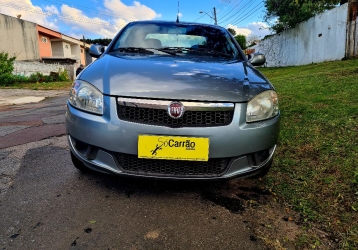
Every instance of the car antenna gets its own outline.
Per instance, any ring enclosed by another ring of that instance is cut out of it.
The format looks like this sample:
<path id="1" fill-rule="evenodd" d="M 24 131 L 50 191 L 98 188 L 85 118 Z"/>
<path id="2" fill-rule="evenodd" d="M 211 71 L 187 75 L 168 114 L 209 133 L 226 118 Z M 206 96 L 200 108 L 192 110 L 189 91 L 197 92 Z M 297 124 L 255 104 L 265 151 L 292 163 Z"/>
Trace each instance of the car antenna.
<path id="1" fill-rule="evenodd" d="M 177 18 L 176 22 L 179 23 L 179 12 L 180 14 L 179 9 L 179 0 L 178 3 L 178 9 Z"/>

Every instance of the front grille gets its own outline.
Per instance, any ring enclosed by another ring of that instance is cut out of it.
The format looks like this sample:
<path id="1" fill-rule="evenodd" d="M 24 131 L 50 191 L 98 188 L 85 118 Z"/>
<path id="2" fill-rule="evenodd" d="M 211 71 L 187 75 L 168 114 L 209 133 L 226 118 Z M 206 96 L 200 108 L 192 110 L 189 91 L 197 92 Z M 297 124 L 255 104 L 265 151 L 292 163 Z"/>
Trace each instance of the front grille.
<path id="1" fill-rule="evenodd" d="M 227 168 L 230 158 L 213 158 L 206 162 L 183 161 L 171 160 L 143 159 L 139 158 L 135 155 L 131 155 L 127 154 L 117 153 L 116 156 L 119 166 L 124 172 L 142 175 L 162 176 L 175 177 L 217 177 L 222 176 L 225 172 Z"/>
<path id="2" fill-rule="evenodd" d="M 228 125 L 232 122 L 233 116 L 233 110 L 208 111 L 185 111 L 183 117 L 176 119 L 171 118 L 168 114 L 167 110 L 163 109 L 156 109 L 137 107 L 124 106 L 118 105 L 118 115 L 119 119 L 126 121 L 145 124 L 154 125 L 173 127 L 201 127 L 220 126 L 224 126 Z"/>

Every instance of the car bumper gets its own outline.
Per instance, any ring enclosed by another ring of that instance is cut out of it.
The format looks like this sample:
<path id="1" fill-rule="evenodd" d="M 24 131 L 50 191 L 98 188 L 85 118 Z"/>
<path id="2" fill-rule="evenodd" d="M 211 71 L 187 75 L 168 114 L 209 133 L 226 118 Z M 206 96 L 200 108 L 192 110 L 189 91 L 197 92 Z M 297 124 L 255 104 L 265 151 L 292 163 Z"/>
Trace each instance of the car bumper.
<path id="1" fill-rule="evenodd" d="M 133 123 L 119 120 L 117 113 L 115 97 L 104 96 L 105 107 L 103 116 L 94 115 L 78 110 L 67 103 L 66 121 L 69 143 L 72 153 L 88 167 L 97 171 L 114 174 L 160 178 L 185 179 L 220 179 L 242 177 L 246 177 L 257 173 L 272 159 L 276 146 L 279 128 L 279 116 L 264 121 L 253 123 L 246 123 L 246 103 L 236 103 L 233 119 L 230 125 L 219 127 L 193 127 L 173 128 Z M 222 173 L 214 176 L 197 174 L 189 175 L 160 174 L 128 171 L 124 170 L 119 163 L 116 154 L 138 155 L 138 136 L 143 134 L 150 135 L 161 135 L 195 137 L 205 137 L 210 139 L 209 159 L 227 158 L 227 165 Z M 264 151 L 265 158 L 257 161 L 257 154 L 262 154 Z"/>

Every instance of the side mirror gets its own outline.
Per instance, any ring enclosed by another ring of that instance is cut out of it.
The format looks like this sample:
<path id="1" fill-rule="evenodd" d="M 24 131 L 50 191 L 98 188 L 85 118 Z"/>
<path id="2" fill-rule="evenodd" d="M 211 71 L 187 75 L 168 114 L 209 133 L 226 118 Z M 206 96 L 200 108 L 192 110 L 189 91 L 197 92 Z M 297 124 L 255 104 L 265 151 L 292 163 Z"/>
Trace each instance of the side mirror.
<path id="1" fill-rule="evenodd" d="M 264 55 L 259 53 L 256 53 L 251 55 L 251 59 L 250 57 L 249 60 L 253 66 L 262 66 L 266 61 L 266 59 Z"/>
<path id="2" fill-rule="evenodd" d="M 105 47 L 101 45 L 95 44 L 96 45 L 91 45 L 90 50 L 89 48 L 89 52 L 90 56 L 97 58 L 98 58 L 104 53 L 105 49 Z"/>

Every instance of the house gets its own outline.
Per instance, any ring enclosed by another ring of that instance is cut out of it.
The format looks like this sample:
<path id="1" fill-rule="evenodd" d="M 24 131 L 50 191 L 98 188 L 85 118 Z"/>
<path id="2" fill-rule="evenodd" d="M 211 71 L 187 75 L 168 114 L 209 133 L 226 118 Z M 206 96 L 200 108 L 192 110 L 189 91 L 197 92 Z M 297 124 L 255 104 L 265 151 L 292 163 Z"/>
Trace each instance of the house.
<path id="1" fill-rule="evenodd" d="M 65 68 L 69 73 L 70 80 L 74 78 L 74 71 L 80 64 L 87 65 L 95 59 L 90 57 L 88 53 L 90 45 L 79 40 L 42 26 L 35 23 L 2 14 L 0 14 L 0 46 L 1 50 L 16 56 L 15 67 L 14 73 L 28 75 L 32 73 L 40 72 L 46 75 L 53 71 L 57 71 L 61 68 Z"/>

